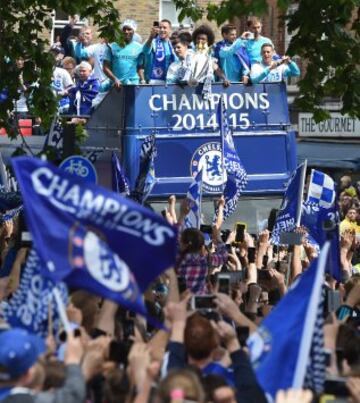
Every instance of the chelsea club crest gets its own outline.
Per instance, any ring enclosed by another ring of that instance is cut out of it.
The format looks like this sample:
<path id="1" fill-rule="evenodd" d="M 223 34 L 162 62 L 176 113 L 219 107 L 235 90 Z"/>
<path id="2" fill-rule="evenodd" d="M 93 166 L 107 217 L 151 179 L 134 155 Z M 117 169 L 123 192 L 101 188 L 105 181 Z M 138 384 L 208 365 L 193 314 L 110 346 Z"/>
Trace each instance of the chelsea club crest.
<path id="1" fill-rule="evenodd" d="M 196 150 L 192 157 L 190 169 L 191 176 L 195 177 L 198 172 L 203 168 L 203 190 L 209 193 L 223 193 L 223 184 L 227 181 L 226 171 L 223 169 L 222 162 L 221 143 L 217 142 L 210 142 L 202 145 Z"/>
<path id="2" fill-rule="evenodd" d="M 94 280 L 112 291 L 124 293 L 128 294 L 132 294 L 132 280 L 131 273 L 128 266 L 117 254 L 113 253 L 104 241 L 94 232 L 81 226 L 75 225 L 70 232 L 70 252 L 69 257 L 71 265 L 74 269 L 81 269 L 88 272 Z M 127 295 L 128 298 L 132 296 Z"/>

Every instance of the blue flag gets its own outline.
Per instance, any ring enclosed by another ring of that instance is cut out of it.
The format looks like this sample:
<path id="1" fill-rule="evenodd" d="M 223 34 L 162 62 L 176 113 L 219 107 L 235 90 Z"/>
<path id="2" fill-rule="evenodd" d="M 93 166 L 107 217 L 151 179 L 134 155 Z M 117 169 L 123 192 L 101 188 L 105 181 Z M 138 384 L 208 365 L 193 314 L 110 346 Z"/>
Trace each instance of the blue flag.
<path id="1" fill-rule="evenodd" d="M 312 170 L 310 180 L 307 199 L 302 208 L 301 224 L 307 228 L 309 234 L 317 243 L 321 248 L 328 239 L 331 242 L 331 246 L 326 271 L 332 275 L 336 280 L 341 281 L 340 245 L 339 232 L 340 219 L 337 209 L 336 194 L 335 183 L 331 177 L 320 171 Z"/>
<path id="2" fill-rule="evenodd" d="M 200 229 L 201 221 L 201 211 L 202 189 L 203 172 L 202 168 L 197 174 L 189 188 L 186 198 L 188 199 L 190 206 L 190 211 L 187 215 L 184 220 L 184 228 L 195 228 Z"/>
<path id="3" fill-rule="evenodd" d="M 20 192 L 14 191 L 12 192 L 0 192 L 0 210 L 4 211 L 11 210 L 15 209 L 21 206 L 23 202 L 22 203 L 22 198 Z"/>
<path id="4" fill-rule="evenodd" d="M 138 177 L 137 177 L 134 190 L 131 194 L 131 198 L 142 204 L 144 204 L 156 182 L 155 173 L 155 169 L 154 160 L 156 156 L 157 152 L 155 144 L 155 135 L 153 134 L 145 138 L 140 151 L 140 164 Z"/>
<path id="5" fill-rule="evenodd" d="M 56 284 L 50 279 L 42 275 L 42 263 L 34 249 L 30 251 L 23 271 L 19 287 L 12 297 L 9 302 L 4 308 L 4 317 L 11 327 L 20 327 L 26 329 L 30 332 L 38 334 L 45 338 L 48 334 L 49 306 L 51 310 L 52 329 L 54 335 L 58 334 L 60 327 L 60 316 L 54 299 L 53 301 L 53 289 L 56 286 L 65 305 L 67 304 L 68 295 L 66 285 L 60 282 Z"/>
<path id="6" fill-rule="evenodd" d="M 324 173 L 313 169 L 311 172 L 310 184 L 309 185 L 307 200 L 310 203 L 314 203 L 325 209 L 330 208 L 334 205 L 336 196 L 335 183 L 331 177 Z"/>
<path id="7" fill-rule="evenodd" d="M 271 312 L 262 322 L 255 333 L 248 338 L 248 345 L 253 367 L 260 385 L 271 401 L 274 400 L 278 390 L 292 388 L 299 389 L 309 385 L 309 373 L 313 374 L 312 387 L 319 393 L 322 389 L 325 377 L 325 359 L 323 345 L 323 284 L 325 267 L 330 246 L 328 242 L 321 251 L 318 259 L 314 260 L 309 268 L 299 278 Z"/>
<path id="8" fill-rule="evenodd" d="M 220 131 L 223 159 L 223 166 L 225 169 L 227 179 L 224 190 L 225 205 L 224 208 L 224 220 L 230 216 L 235 211 L 238 200 L 242 192 L 245 188 L 247 184 L 247 174 L 236 151 L 232 134 L 228 125 L 227 114 L 223 97 L 221 97 L 217 111 L 217 117 Z"/>
<path id="9" fill-rule="evenodd" d="M 300 216 L 301 212 L 303 189 L 303 182 L 306 166 L 307 165 L 301 163 L 293 173 L 289 181 L 285 192 L 283 198 L 273 229 L 271 237 L 272 244 L 280 244 L 280 233 L 293 231 L 297 225 L 297 221 Z"/>
<path id="10" fill-rule="evenodd" d="M 88 262 L 95 262 L 101 271 L 97 280 L 113 287 L 113 291 L 126 293 L 121 276 L 128 276 L 128 270 L 132 272 L 141 291 L 145 291 L 149 284 L 160 274 L 175 263 L 177 231 L 160 216 L 134 202 L 97 185 L 85 182 L 79 178 L 72 176 L 50 164 L 35 158 L 19 157 L 12 160 L 14 169 L 20 185 L 24 200 L 25 216 L 35 246 L 51 277 L 56 280 L 60 280 L 68 276 L 75 268 L 80 270 L 80 263 L 75 265 L 74 260 L 80 262 L 79 248 L 82 248 L 82 259 Z M 118 257 L 109 257 L 110 251 Z M 88 266 L 90 275 L 96 275 Z M 105 244 L 110 248 L 108 251 Z"/>
<path id="11" fill-rule="evenodd" d="M 123 196 L 129 196 L 130 194 L 130 190 L 129 183 L 124 173 L 124 171 L 121 166 L 119 159 L 115 152 L 113 150 L 111 157 L 111 170 L 112 188 L 113 192 L 118 193 L 119 193 Z"/>

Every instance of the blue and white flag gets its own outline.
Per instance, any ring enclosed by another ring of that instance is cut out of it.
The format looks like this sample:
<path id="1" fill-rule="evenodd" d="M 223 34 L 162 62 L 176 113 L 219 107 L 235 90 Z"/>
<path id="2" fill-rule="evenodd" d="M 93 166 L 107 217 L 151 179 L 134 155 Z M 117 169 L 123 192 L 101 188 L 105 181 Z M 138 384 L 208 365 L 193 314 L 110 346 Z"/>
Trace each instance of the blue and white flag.
<path id="1" fill-rule="evenodd" d="M 140 160 L 139 173 L 137 177 L 134 190 L 131 194 L 131 198 L 142 204 L 144 204 L 156 182 L 154 160 L 156 156 L 157 152 L 155 144 L 155 135 L 153 134 L 146 137 L 141 147 L 140 154 Z"/>
<path id="2" fill-rule="evenodd" d="M 270 401 L 274 401 L 278 390 L 291 388 L 300 389 L 309 385 L 309 374 L 313 374 L 312 385 L 319 394 L 324 384 L 326 366 L 323 345 L 323 285 L 325 268 L 330 245 L 326 243 L 321 251 L 318 259 L 314 260 L 309 268 L 303 273 L 271 312 L 262 322 L 255 333 L 250 336 L 247 343 L 249 348 L 252 364 L 258 381 Z"/>
<path id="3" fill-rule="evenodd" d="M 332 275 L 337 281 L 341 281 L 340 243 L 339 230 L 340 220 L 336 202 L 329 208 L 325 208 L 321 207 L 317 204 L 306 201 L 303 204 L 301 220 L 301 224 L 306 228 L 310 236 L 317 244 L 320 248 L 324 245 L 326 241 L 331 241 L 328 263 L 326 267 L 326 272 Z"/>
<path id="4" fill-rule="evenodd" d="M 52 330 L 54 335 L 58 334 L 60 327 L 60 317 L 55 300 L 53 300 L 53 290 L 56 285 L 64 304 L 67 305 L 68 296 L 66 284 L 60 282 L 56 284 L 50 279 L 42 275 L 43 268 L 41 267 L 42 263 L 34 249 L 30 251 L 23 271 L 19 287 L 12 297 L 9 302 L 4 308 L 4 317 L 11 327 L 20 327 L 44 337 L 48 336 L 49 324 L 49 307 L 51 311 Z"/>
<path id="5" fill-rule="evenodd" d="M 217 118 L 220 130 L 223 160 L 223 166 L 225 169 L 227 179 L 224 190 L 225 205 L 224 208 L 224 220 L 230 216 L 235 211 L 238 200 L 242 192 L 245 188 L 247 184 L 247 174 L 243 166 L 235 148 L 233 137 L 228 124 L 227 113 L 223 97 L 221 97 L 217 111 Z"/>
<path id="6" fill-rule="evenodd" d="M 63 147 L 63 139 L 64 135 L 63 131 L 64 129 L 61 122 L 61 117 L 60 119 L 59 115 L 55 115 L 51 124 L 49 132 L 46 136 L 45 139 L 43 149 L 46 149 L 48 146 L 57 150 L 61 150 Z"/>
<path id="7" fill-rule="evenodd" d="M 9 221 L 15 218 L 22 212 L 23 208 L 23 206 L 22 205 L 18 207 L 11 210 L 9 210 L 5 213 L 1 215 L 0 216 L 0 223 L 2 223 L 8 221 Z"/>
<path id="8" fill-rule="evenodd" d="M 298 221 L 301 215 L 301 211 L 303 192 L 304 179 L 305 177 L 306 164 L 301 164 L 296 169 L 289 180 L 286 190 L 284 194 L 282 203 L 279 210 L 272 232 L 271 241 L 274 244 L 280 244 L 280 233 L 293 231 L 298 224 Z"/>
<path id="9" fill-rule="evenodd" d="M 145 291 L 150 283 L 160 274 L 175 263 L 177 233 L 175 229 L 160 216 L 148 209 L 130 200 L 92 183 L 88 183 L 61 170 L 49 163 L 35 158 L 25 157 L 13 158 L 12 163 L 19 182 L 24 200 L 25 218 L 35 246 L 41 259 L 45 262 L 50 277 L 56 280 L 61 280 L 69 275 L 75 270 L 86 270 L 84 265 L 80 264 L 81 259 L 90 264 L 86 266 L 89 273 L 113 293 L 122 293 L 126 299 L 128 288 L 133 286 L 128 279 L 131 271 L 141 291 Z M 111 251 L 115 256 L 110 256 Z"/>
<path id="10" fill-rule="evenodd" d="M 119 159 L 116 153 L 112 152 L 111 162 L 112 180 L 112 190 L 115 192 L 120 194 L 124 196 L 129 196 L 130 194 L 130 189 L 129 184 L 122 167 Z"/>
<path id="11" fill-rule="evenodd" d="M 316 204 L 323 208 L 331 208 L 334 204 L 336 195 L 335 184 L 332 178 L 323 172 L 312 169 L 311 174 L 310 182 L 308 191 L 307 202 Z"/>
<path id="12" fill-rule="evenodd" d="M 203 173 L 202 168 L 197 174 L 194 179 L 188 190 L 186 197 L 189 202 L 190 208 L 190 212 L 186 216 L 184 220 L 184 228 L 195 228 L 200 229 L 201 221 L 201 212 L 202 190 Z"/>

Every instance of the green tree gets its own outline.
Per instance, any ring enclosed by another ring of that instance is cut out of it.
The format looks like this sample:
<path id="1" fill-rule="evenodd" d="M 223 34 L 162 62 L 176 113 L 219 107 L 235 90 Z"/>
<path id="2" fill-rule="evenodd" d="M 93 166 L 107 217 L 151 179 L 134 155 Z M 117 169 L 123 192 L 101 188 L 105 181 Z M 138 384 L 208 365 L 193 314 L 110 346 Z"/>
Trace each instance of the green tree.
<path id="1" fill-rule="evenodd" d="M 112 0 L 9 0 L 0 0 L 0 91 L 6 91 L 7 99 L 2 98 L 0 105 L 0 127 L 6 127 L 9 136 L 17 136 L 16 128 L 9 126 L 9 119 L 8 112 L 13 109 L 12 100 L 19 98 L 18 89 L 21 85 L 15 62 L 18 58 L 23 58 L 25 62 L 23 72 L 23 82 L 36 83 L 31 92 L 31 111 L 34 116 L 40 116 L 45 124 L 51 120 L 56 110 L 57 102 L 50 87 L 53 66 L 54 62 L 53 57 L 48 51 L 49 45 L 49 33 L 52 27 L 51 13 L 56 9 L 60 9 L 69 15 L 80 14 L 82 18 L 89 17 L 92 23 L 96 25 L 101 36 L 113 40 L 121 35 L 119 24 L 119 14 Z"/>
<path id="2" fill-rule="evenodd" d="M 286 16 L 286 11 L 291 4 L 298 4 L 297 10 L 292 14 L 284 18 L 288 30 L 293 36 L 287 53 L 291 56 L 297 55 L 306 62 L 307 66 L 306 74 L 299 83 L 299 95 L 295 104 L 303 111 L 313 112 L 316 120 L 325 119 L 328 115 L 320 106 L 321 102 L 328 97 L 340 98 L 343 102 L 342 113 L 360 118 L 360 9 L 360 0 L 302 0 L 298 1 L 284 0 L 277 0 L 277 4 Z M 174 0 L 177 9 L 181 10 L 180 20 L 187 16 L 196 21 L 203 17 L 215 21 L 219 25 L 235 17 L 243 17 L 252 14 L 261 16 L 268 10 L 267 0 L 223 0 L 217 5 L 209 1 L 207 6 L 200 7 L 195 0 Z"/>

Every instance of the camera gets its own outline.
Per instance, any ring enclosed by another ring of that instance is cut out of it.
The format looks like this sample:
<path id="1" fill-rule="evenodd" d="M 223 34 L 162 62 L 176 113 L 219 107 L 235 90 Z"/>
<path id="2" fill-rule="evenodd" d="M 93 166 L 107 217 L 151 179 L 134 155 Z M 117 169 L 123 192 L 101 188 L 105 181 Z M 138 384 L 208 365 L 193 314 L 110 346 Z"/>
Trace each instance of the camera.
<path id="1" fill-rule="evenodd" d="M 213 295 L 203 295 L 201 296 L 193 296 L 190 301 L 190 305 L 191 309 L 195 310 L 202 309 L 212 310 L 217 308 L 217 306 L 215 303 L 215 296 Z"/>
<path id="2" fill-rule="evenodd" d="M 218 291 L 219 293 L 223 293 L 229 295 L 230 293 L 230 274 L 226 273 L 220 273 L 217 275 Z"/>

